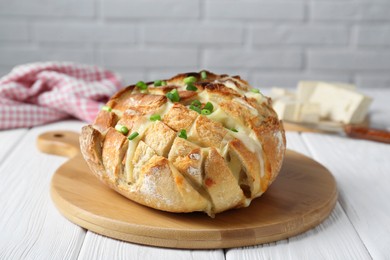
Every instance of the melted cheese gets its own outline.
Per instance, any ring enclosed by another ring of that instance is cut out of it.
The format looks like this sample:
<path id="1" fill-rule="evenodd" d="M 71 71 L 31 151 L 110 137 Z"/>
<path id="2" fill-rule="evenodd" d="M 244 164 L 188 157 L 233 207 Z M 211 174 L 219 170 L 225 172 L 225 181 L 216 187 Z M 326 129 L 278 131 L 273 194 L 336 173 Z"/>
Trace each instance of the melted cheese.
<path id="1" fill-rule="evenodd" d="M 242 95 L 246 94 L 245 93 L 244 91 L 237 87 L 235 83 L 233 81 L 229 80 L 228 80 L 224 82 L 224 85 L 229 88 L 232 89 L 237 92 L 241 94 Z"/>
<path id="2" fill-rule="evenodd" d="M 209 95 L 207 91 L 208 90 L 205 90 L 203 91 L 199 93 L 198 93 L 197 97 L 198 95 L 198 100 L 202 103 L 207 103 L 209 100 Z"/>
<path id="3" fill-rule="evenodd" d="M 153 113 L 154 114 L 159 114 L 162 119 L 164 115 L 172 108 L 174 104 L 171 102 L 167 102 L 161 106 L 158 110 Z"/>
<path id="4" fill-rule="evenodd" d="M 229 129 L 236 128 L 234 129 L 240 130 L 237 128 L 240 128 L 236 122 L 233 118 L 228 116 L 221 108 L 217 108 L 217 109 L 213 111 L 210 115 L 207 116 L 209 119 L 214 121 L 219 122 Z"/>
<path id="5" fill-rule="evenodd" d="M 139 142 L 144 136 L 147 129 L 153 122 L 148 119 L 146 115 L 142 120 L 139 120 L 137 124 L 134 125 L 131 131 L 134 132 L 138 132 L 139 134 L 137 137 L 132 140 L 128 140 L 128 147 L 126 157 L 125 168 L 125 172 L 124 174 L 127 182 L 133 183 L 137 178 L 139 176 L 134 176 L 133 173 L 133 165 L 132 161 L 134 156 L 134 153 L 137 147 Z"/>
<path id="6" fill-rule="evenodd" d="M 233 155 L 230 155 L 230 160 L 227 164 L 229 168 L 233 174 L 237 181 L 239 181 L 240 175 L 239 177 L 242 167 L 241 163 L 238 157 Z"/>
<path id="7" fill-rule="evenodd" d="M 260 164 L 259 166 L 261 171 L 261 175 L 259 176 L 263 177 L 264 173 L 264 168 L 263 153 L 262 146 L 256 135 L 253 130 L 246 128 L 247 132 L 249 132 L 249 134 L 240 131 L 236 133 L 232 131 L 232 135 L 243 143 L 250 152 L 255 153 L 258 158 L 258 160 Z"/>
<path id="8" fill-rule="evenodd" d="M 245 96 L 249 98 L 253 98 L 260 104 L 261 104 L 267 101 L 267 99 L 264 95 L 260 93 L 256 93 L 249 91 L 245 93 Z"/>
<path id="9" fill-rule="evenodd" d="M 247 108 L 253 116 L 258 116 L 259 113 L 258 113 L 257 109 L 251 106 L 248 102 L 241 98 L 235 98 L 234 97 L 233 102 L 236 102 Z"/>

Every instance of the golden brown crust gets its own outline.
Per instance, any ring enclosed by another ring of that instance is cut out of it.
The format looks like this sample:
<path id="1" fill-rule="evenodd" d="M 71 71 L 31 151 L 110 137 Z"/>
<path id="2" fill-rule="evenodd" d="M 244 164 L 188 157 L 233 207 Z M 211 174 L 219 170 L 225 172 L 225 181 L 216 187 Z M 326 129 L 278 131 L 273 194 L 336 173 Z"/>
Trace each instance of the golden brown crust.
<path id="1" fill-rule="evenodd" d="M 163 122 L 158 121 L 154 124 L 153 124 L 145 131 L 144 142 L 155 151 L 158 155 L 166 157 L 168 156 L 168 153 L 176 136 L 176 132 L 163 123 Z"/>
<path id="2" fill-rule="evenodd" d="M 230 99 L 234 97 L 240 97 L 241 95 L 235 90 L 228 87 L 224 84 L 220 83 L 210 83 L 204 86 L 207 92 Z"/>
<path id="3" fill-rule="evenodd" d="M 109 128 L 103 143 L 102 152 L 102 158 L 103 164 L 106 170 L 107 177 L 114 182 L 118 178 L 122 171 L 124 166 L 122 162 L 127 150 L 127 141 L 126 137 L 117 131 L 113 128 Z"/>
<path id="4" fill-rule="evenodd" d="M 240 161 L 242 166 L 239 175 L 239 184 L 247 186 L 250 188 L 250 192 L 249 197 L 255 194 L 261 193 L 263 192 L 260 187 L 261 169 L 261 165 L 258 156 L 256 152 L 252 152 L 247 148 L 243 142 L 238 139 L 234 139 L 233 141 L 229 142 L 229 146 L 228 151 L 231 157 L 235 156 Z"/>
<path id="5" fill-rule="evenodd" d="M 262 144 L 263 149 L 264 153 L 264 162 L 265 176 L 262 180 L 261 184 L 263 190 L 266 190 L 276 177 L 277 173 L 281 168 L 285 150 L 280 147 L 285 147 L 286 141 L 283 127 L 281 122 L 275 117 L 270 116 L 258 127 L 253 127 L 254 132 Z"/>
<path id="6" fill-rule="evenodd" d="M 204 179 L 203 166 L 204 158 L 206 157 L 205 152 L 198 146 L 182 138 L 177 137 L 174 142 L 172 146 L 171 150 L 168 156 L 168 160 L 171 161 L 178 171 L 192 180 L 197 186 L 201 187 Z"/>
<path id="7" fill-rule="evenodd" d="M 255 91 L 251 91 L 252 87 L 238 76 L 218 75 L 207 71 L 200 73 L 183 73 L 165 81 L 164 86 L 154 86 L 152 81 L 145 83 L 146 89 L 140 89 L 135 86 L 128 86 L 114 95 L 106 105 L 111 111 L 100 111 L 93 125 L 84 127 L 80 139 L 82 153 L 87 163 L 96 176 L 106 184 L 131 200 L 150 207 L 171 212 L 184 212 L 203 211 L 212 216 L 217 213 L 233 208 L 248 206 L 251 200 L 263 194 L 276 177 L 282 165 L 286 143 L 283 126 L 270 105 L 270 99 Z M 173 102 L 167 98 L 171 91 L 177 89 L 179 96 L 179 102 Z M 188 84 L 195 86 L 197 91 L 191 91 Z M 186 83 L 189 76 L 194 83 Z M 212 103 L 213 108 L 206 113 L 209 108 Z"/>
<path id="8" fill-rule="evenodd" d="M 109 112 L 107 111 L 101 110 L 98 114 L 93 124 L 100 132 L 104 132 L 110 127 L 111 127 L 115 126 L 119 119 L 119 117 L 114 113 Z"/>
<path id="9" fill-rule="evenodd" d="M 144 165 L 138 180 L 135 184 L 132 189 L 128 189 L 127 185 L 123 185 L 113 186 L 113 188 L 120 192 L 123 195 L 141 204 L 154 208 L 167 211 L 176 212 L 192 212 L 195 208 L 204 211 L 208 211 L 209 207 L 209 202 L 198 193 L 194 189 L 190 184 L 170 163 L 166 158 L 155 155 Z"/>
<path id="10" fill-rule="evenodd" d="M 227 209 L 236 207 L 240 204 L 243 204 L 245 200 L 245 197 L 243 192 L 239 186 L 234 176 L 226 164 L 225 160 L 218 152 L 215 148 L 211 148 L 205 162 L 205 170 L 204 185 L 210 195 L 213 205 L 213 212 L 218 213 L 227 210 Z"/>
<path id="11" fill-rule="evenodd" d="M 79 141 L 80 141 L 80 148 L 84 158 L 89 166 L 94 170 L 92 172 L 100 178 L 102 178 L 105 174 L 105 170 L 102 159 L 102 147 L 104 138 L 100 132 L 92 127 L 93 126 L 88 125 L 83 127 L 81 133 Z"/>
<path id="12" fill-rule="evenodd" d="M 198 116 L 198 114 L 194 111 L 189 109 L 183 105 L 179 103 L 175 103 L 171 109 L 165 114 L 163 118 L 163 122 L 166 124 L 171 128 L 176 131 L 180 131 L 180 130 L 184 129 L 188 130 Z"/>
<path id="13" fill-rule="evenodd" d="M 232 117 L 237 121 L 244 125 L 249 126 L 249 122 L 257 120 L 257 121 L 261 122 L 261 120 L 258 115 L 257 110 L 254 108 L 242 98 L 240 98 L 235 100 L 229 101 L 224 101 L 220 103 L 220 106 L 222 110 Z"/>
<path id="14" fill-rule="evenodd" d="M 203 147 L 215 147 L 219 148 L 222 144 L 222 141 L 227 133 L 227 131 L 221 123 L 210 120 L 205 116 L 201 115 L 197 117 L 194 123 L 194 128 L 193 135 L 187 139 L 192 142 L 197 143 Z"/>

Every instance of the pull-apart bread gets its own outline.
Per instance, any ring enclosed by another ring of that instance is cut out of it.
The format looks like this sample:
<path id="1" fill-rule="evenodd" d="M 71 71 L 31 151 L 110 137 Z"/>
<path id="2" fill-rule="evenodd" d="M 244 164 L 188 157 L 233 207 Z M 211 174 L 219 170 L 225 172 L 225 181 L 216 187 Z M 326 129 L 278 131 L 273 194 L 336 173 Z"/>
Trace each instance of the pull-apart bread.
<path id="1" fill-rule="evenodd" d="M 207 71 L 180 74 L 168 80 L 161 80 L 147 83 L 141 82 L 123 89 L 116 93 L 101 110 L 93 124 L 83 127 L 80 141 L 82 154 L 93 173 L 105 184 L 131 200 L 156 209 L 172 212 L 187 212 L 202 211 L 211 216 L 215 214 L 229 209 L 249 206 L 251 200 L 262 195 L 277 176 L 282 164 L 285 151 L 286 141 L 283 127 L 271 105 L 271 100 L 252 87 L 238 76 L 217 75 Z"/>

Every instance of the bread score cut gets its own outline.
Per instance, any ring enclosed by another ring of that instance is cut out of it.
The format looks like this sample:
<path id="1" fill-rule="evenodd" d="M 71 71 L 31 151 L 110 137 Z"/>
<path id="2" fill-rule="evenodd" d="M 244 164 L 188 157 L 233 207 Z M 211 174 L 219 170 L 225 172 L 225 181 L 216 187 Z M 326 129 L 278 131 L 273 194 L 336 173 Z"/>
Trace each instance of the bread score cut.
<path id="1" fill-rule="evenodd" d="M 112 97 L 99 113 L 92 125 L 83 126 L 80 138 L 81 151 L 92 172 L 104 183 L 124 196 L 143 205 L 164 211 L 181 213 L 198 211 L 205 212 L 211 216 L 229 209 L 249 206 L 250 202 L 263 194 L 275 179 L 280 170 L 285 152 L 286 142 L 283 126 L 271 106 L 271 100 L 238 76 L 219 75 L 206 71 L 198 73 L 184 73 L 167 80 L 144 83 L 140 82 L 122 89 Z"/>

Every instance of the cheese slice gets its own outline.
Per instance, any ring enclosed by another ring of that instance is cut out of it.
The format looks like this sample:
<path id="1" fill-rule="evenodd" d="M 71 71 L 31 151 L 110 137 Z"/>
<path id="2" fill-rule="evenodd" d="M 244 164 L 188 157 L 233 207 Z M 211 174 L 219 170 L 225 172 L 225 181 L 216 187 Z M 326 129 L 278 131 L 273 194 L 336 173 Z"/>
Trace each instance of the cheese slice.
<path id="1" fill-rule="evenodd" d="M 296 101 L 280 99 L 281 100 L 277 100 L 273 103 L 273 107 L 276 113 L 278 114 L 279 118 L 284 120 L 291 121 L 295 121 L 296 119 L 296 112 L 298 107 L 298 103 Z"/>
<path id="2" fill-rule="evenodd" d="M 301 102 L 307 102 L 312 94 L 316 87 L 320 82 L 316 81 L 301 81 L 298 83 L 297 90 L 297 100 L 299 100 Z"/>
<path id="3" fill-rule="evenodd" d="M 317 103 L 301 103 L 297 105 L 296 116 L 295 114 L 296 121 L 300 122 L 309 123 L 318 123 L 320 120 L 320 105 Z"/>
<path id="4" fill-rule="evenodd" d="M 331 85 L 336 87 L 339 88 L 351 90 L 356 90 L 356 86 L 352 84 L 335 82 L 331 82 L 313 81 L 301 81 L 298 83 L 297 90 L 297 100 L 301 102 L 307 102 L 309 101 L 311 96 L 314 92 L 317 87 L 320 87 L 326 85 Z"/>
<path id="5" fill-rule="evenodd" d="M 324 84 L 319 84 L 315 89 L 311 95 L 309 99 L 309 103 L 316 103 L 320 104 L 320 117 L 326 119 L 334 121 L 341 122 L 346 124 L 351 123 L 361 123 L 365 118 L 367 114 L 369 106 L 373 100 L 371 98 L 347 88 L 344 88 L 336 85 L 330 84 Z"/>

